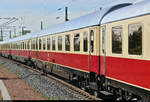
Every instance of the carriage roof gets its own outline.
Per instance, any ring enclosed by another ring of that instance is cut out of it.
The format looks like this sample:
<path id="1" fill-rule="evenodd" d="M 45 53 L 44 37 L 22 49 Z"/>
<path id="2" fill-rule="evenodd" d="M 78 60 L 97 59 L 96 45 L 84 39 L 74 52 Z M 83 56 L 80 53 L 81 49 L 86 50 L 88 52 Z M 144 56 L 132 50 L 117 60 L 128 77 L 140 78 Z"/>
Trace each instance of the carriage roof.
<path id="1" fill-rule="evenodd" d="M 141 2 L 128 6 L 124 8 L 121 8 L 107 14 L 103 19 L 101 23 L 101 24 L 105 24 L 111 22 L 122 20 L 131 18 L 140 16 L 148 14 L 150 14 L 150 0 L 146 0 L 142 2 Z"/>

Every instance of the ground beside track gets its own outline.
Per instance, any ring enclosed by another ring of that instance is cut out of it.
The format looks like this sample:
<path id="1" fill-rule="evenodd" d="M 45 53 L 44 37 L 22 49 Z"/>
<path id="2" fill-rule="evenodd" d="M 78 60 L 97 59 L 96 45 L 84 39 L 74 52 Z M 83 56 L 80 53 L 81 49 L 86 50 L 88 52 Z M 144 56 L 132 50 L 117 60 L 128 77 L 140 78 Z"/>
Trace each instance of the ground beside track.
<path id="1" fill-rule="evenodd" d="M 37 90 L 42 93 L 47 100 L 90 100 L 84 96 L 83 96 L 76 92 L 67 88 L 62 85 L 58 83 L 53 80 L 51 80 L 42 75 L 41 75 L 34 73 L 33 72 L 23 68 L 20 68 L 22 67 L 16 64 L 4 61 L 0 58 L 0 65 L 7 68 L 8 69 L 12 72 L 16 74 L 21 78 L 23 78 L 23 81 L 24 79 L 26 83 L 36 90 Z"/>
<path id="2" fill-rule="evenodd" d="M 31 87 L 16 75 L 15 74 L 11 72 L 7 69 L 1 66 L 0 67 L 0 80 L 2 80 L 5 86 L 6 87 L 11 98 L 11 100 L 45 100 L 45 98 L 38 92 Z M 1 94 L 2 96 L 2 93 Z"/>

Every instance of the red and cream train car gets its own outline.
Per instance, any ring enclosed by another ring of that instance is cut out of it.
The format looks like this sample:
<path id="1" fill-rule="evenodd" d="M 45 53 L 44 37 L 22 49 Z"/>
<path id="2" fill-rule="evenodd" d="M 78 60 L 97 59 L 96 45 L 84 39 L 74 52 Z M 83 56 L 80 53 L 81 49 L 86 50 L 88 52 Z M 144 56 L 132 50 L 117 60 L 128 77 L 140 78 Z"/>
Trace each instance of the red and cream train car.
<path id="1" fill-rule="evenodd" d="M 150 101 L 150 50 L 149 46 L 150 30 L 149 28 L 150 24 L 150 2 L 149 0 L 135 4 L 126 3 L 115 5 L 92 13 L 57 25 L 37 33 L 28 34 L 23 36 L 12 39 L 8 41 L 0 42 L 0 54 L 11 59 L 15 59 L 40 68 L 45 72 L 57 72 L 58 70 L 62 72 L 69 75 L 69 79 L 78 81 L 78 86 L 85 89 L 92 90 L 97 96 L 97 93 L 104 94 L 108 94 L 103 91 L 106 91 L 113 94 L 119 100 L 123 99 L 126 100 L 131 100 L 135 98 L 144 102 Z M 60 75 L 63 76 L 64 74 Z"/>

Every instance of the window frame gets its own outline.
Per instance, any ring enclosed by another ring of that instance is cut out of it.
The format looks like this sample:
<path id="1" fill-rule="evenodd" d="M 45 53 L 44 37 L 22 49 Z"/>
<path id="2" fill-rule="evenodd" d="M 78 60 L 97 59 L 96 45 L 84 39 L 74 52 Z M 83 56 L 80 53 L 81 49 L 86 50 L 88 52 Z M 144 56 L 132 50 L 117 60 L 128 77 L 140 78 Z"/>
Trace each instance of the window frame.
<path id="1" fill-rule="evenodd" d="M 57 37 L 58 43 L 57 42 L 58 51 L 62 51 L 62 47 L 64 47 L 62 45 L 63 41 L 63 37 L 60 35 Z M 60 48 L 59 41 L 60 40 L 61 40 L 61 46 Z M 61 39 L 59 39 L 60 37 Z"/>
<path id="2" fill-rule="evenodd" d="M 80 40 L 81 36 L 80 33 L 75 33 L 73 36 L 73 44 L 74 52 L 80 52 L 81 50 L 81 38 Z M 78 40 L 79 38 L 79 45 L 78 47 L 80 48 L 74 48 L 78 46 L 76 45 L 75 44 L 75 39 L 77 39 Z M 75 35 L 79 35 L 79 37 L 75 37 Z M 78 51 L 78 49 L 79 49 L 79 50 Z"/>
<path id="3" fill-rule="evenodd" d="M 35 42 L 35 46 L 36 44 L 35 48 L 36 46 L 35 50 L 38 50 L 38 43 L 39 45 L 38 40 L 36 37 Z"/>
<path id="4" fill-rule="evenodd" d="M 51 49 L 51 37 L 47 37 L 47 50 L 50 51 Z M 49 44 L 48 42 L 49 40 Z"/>
<path id="5" fill-rule="evenodd" d="M 42 38 L 42 50 L 46 50 L 46 38 Z"/>
<path id="6" fill-rule="evenodd" d="M 90 29 L 89 40 L 89 47 L 90 53 L 94 53 L 95 51 L 95 30 L 94 29 Z M 93 31 L 93 50 L 91 52 L 91 31 Z"/>
<path id="7" fill-rule="evenodd" d="M 52 51 L 56 51 L 56 40 L 56 36 L 52 36 Z M 54 40 L 55 42 L 53 42 Z M 53 43 L 54 43 L 54 44 L 53 45 Z"/>
<path id="8" fill-rule="evenodd" d="M 88 47 L 89 46 L 88 41 L 88 31 L 84 31 L 83 33 L 83 52 L 86 53 L 87 53 L 89 48 Z M 87 47 L 86 50 L 85 52 L 85 38 L 84 39 L 85 36 L 84 35 L 86 35 L 87 46 L 86 47 Z"/>
<path id="9" fill-rule="evenodd" d="M 40 37 L 38 40 L 39 50 L 42 50 L 42 39 Z"/>
<path id="10" fill-rule="evenodd" d="M 124 34 L 123 36 L 124 29 L 122 28 L 125 28 L 121 25 L 119 25 L 111 27 L 111 53 L 114 54 L 123 54 L 123 38 Z M 113 28 L 116 28 L 119 27 L 122 29 L 121 42 L 122 47 L 121 48 L 121 52 L 120 53 L 114 52 L 113 51 Z"/>
<path id="11" fill-rule="evenodd" d="M 33 39 L 32 42 L 32 50 L 35 50 L 36 46 L 35 43 L 35 39 Z"/>
<path id="12" fill-rule="evenodd" d="M 135 22 L 137 23 L 132 23 L 128 24 L 128 51 L 127 51 L 129 56 L 142 56 L 143 54 L 143 53 L 144 47 L 143 49 L 144 45 L 143 47 L 144 40 L 144 36 L 143 38 L 144 34 L 144 24 L 141 22 Z M 134 25 L 135 24 L 140 24 L 142 28 L 141 32 L 142 30 L 142 33 L 141 38 L 142 36 L 141 41 L 142 39 L 141 44 L 141 54 L 130 54 L 129 51 L 129 27 L 130 25 Z"/>
<path id="13" fill-rule="evenodd" d="M 71 51 L 71 42 L 70 38 L 71 40 L 71 35 L 70 34 L 66 34 L 65 37 L 65 51 L 69 51 L 67 52 Z M 69 36 L 69 45 L 66 43 L 66 36 Z M 69 50 L 67 49 L 68 47 L 69 46 Z"/>

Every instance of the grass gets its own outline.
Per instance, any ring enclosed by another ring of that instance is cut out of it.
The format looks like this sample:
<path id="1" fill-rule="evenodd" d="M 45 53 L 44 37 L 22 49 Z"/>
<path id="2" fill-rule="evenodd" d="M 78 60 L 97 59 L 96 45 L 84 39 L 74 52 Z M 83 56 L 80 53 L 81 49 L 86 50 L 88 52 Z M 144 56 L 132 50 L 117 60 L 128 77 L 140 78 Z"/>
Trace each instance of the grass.
<path id="1" fill-rule="evenodd" d="M 24 96 L 21 96 L 21 98 L 24 98 Z"/>
<path id="2" fill-rule="evenodd" d="M 48 100 L 56 100 L 56 98 L 54 97 L 48 97 Z"/>
<path id="3" fill-rule="evenodd" d="M 17 96 L 13 95 L 14 98 Z"/>
<path id="4" fill-rule="evenodd" d="M 44 99 L 51 100 L 58 100 L 54 97 L 51 97 L 43 96 Z"/>
<path id="5" fill-rule="evenodd" d="M 3 62 L 1 63 L 0 64 L 1 66 L 5 64 L 7 62 Z"/>

